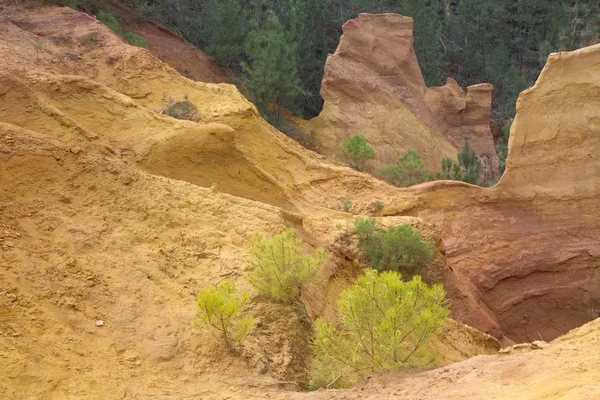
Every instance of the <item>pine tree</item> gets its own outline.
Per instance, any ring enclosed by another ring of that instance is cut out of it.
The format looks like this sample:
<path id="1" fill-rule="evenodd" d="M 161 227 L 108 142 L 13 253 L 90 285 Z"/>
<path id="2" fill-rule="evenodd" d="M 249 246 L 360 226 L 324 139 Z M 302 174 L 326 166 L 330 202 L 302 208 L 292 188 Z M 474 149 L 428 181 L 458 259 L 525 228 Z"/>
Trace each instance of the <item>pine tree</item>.
<path id="1" fill-rule="evenodd" d="M 314 354 L 311 373 L 311 382 L 314 387 L 346 387 L 361 381 L 367 375 L 377 372 L 422 365 L 433 360 L 432 355 L 426 346 L 429 340 L 438 335 L 449 315 L 443 285 L 429 286 L 423 282 L 419 275 L 404 283 L 400 274 L 391 271 L 379 273 L 373 270 L 367 270 L 352 287 L 342 292 L 338 305 L 338 319 L 335 324 L 327 322 L 320 318 L 315 321 Z"/>
<path id="2" fill-rule="evenodd" d="M 471 149 L 469 137 L 465 136 L 464 141 L 464 145 L 463 150 L 459 153 L 458 157 L 460 166 L 463 168 L 463 181 L 472 184 L 477 184 L 479 179 L 480 171 L 480 165 L 477 159 L 476 153 Z"/>
<path id="3" fill-rule="evenodd" d="M 244 82 L 250 98 L 264 117 L 278 123 L 281 117 L 281 108 L 286 107 L 293 107 L 295 99 L 302 93 L 298 76 L 296 56 L 296 46 L 289 38 L 275 13 L 270 11 L 263 26 L 259 26 L 256 22 L 252 21 L 250 31 L 246 40 L 245 47 L 249 63 L 242 62 L 242 68 L 247 73 Z"/>
<path id="4" fill-rule="evenodd" d="M 406 187 L 430 181 L 434 178 L 426 172 L 423 162 L 417 152 L 413 149 L 409 149 L 405 154 L 397 159 L 396 164 L 382 167 L 375 170 L 375 175 L 380 178 L 384 179 L 390 183 L 399 187 Z"/>
<path id="5" fill-rule="evenodd" d="M 230 68 L 239 63 L 243 52 L 243 42 L 246 35 L 247 27 L 247 16 L 240 6 L 239 0 L 209 0 L 204 7 L 203 34 L 207 53 L 213 57 L 219 64 L 224 65 Z"/>
<path id="6" fill-rule="evenodd" d="M 290 40 L 296 44 L 296 58 L 298 65 L 299 78 L 303 89 L 303 96 L 299 99 L 298 110 L 293 110 L 310 117 L 318 115 L 322 106 L 322 100 L 319 94 L 325 61 L 328 53 L 325 27 L 327 23 L 324 3 L 320 0 L 284 0 L 280 13 L 282 21 L 289 35 Z"/>
<path id="7" fill-rule="evenodd" d="M 361 171 L 365 161 L 375 158 L 375 153 L 374 149 L 366 140 L 362 134 L 356 134 L 342 141 L 340 153 L 342 156 L 348 159 L 351 167 L 357 170 Z"/>

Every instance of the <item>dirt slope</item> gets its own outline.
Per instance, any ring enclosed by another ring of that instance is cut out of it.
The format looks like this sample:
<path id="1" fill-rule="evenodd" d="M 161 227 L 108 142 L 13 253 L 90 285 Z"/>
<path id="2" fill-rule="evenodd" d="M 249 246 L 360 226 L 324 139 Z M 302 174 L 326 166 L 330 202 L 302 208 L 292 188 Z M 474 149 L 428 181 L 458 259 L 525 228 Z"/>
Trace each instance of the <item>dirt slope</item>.
<path id="1" fill-rule="evenodd" d="M 376 377 L 367 383 L 349 391 L 320 391 L 311 393 L 281 396 L 280 399 L 343 400 L 361 399 L 365 400 L 388 399 L 419 400 L 478 400 L 482 399 L 493 400 L 515 399 L 522 400 L 595 400 L 600 398 L 600 318 L 550 343 L 540 342 L 536 345 L 520 347 L 512 350 L 506 354 L 491 356 L 478 356 L 453 365 L 418 374 L 407 372 L 392 373 Z"/>
<path id="2" fill-rule="evenodd" d="M 85 6 L 79 1 L 80 6 L 90 15 L 97 15 L 100 9 L 110 13 L 118 20 L 124 31 L 141 35 L 148 44 L 148 49 L 158 58 L 175 69 L 181 74 L 195 81 L 214 83 L 222 83 L 229 82 L 225 72 L 208 57 L 204 52 L 184 41 L 181 37 L 150 20 L 144 18 L 117 0 L 99 0 L 95 2 L 86 2 Z"/>

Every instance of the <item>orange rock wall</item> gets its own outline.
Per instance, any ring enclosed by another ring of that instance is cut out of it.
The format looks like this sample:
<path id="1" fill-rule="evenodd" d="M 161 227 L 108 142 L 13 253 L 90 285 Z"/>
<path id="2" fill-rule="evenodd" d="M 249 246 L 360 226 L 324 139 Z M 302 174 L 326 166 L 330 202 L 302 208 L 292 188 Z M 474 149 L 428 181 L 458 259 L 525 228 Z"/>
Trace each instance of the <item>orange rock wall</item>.
<path id="1" fill-rule="evenodd" d="M 573 52 L 552 54 L 535 85 L 521 94 L 517 104 L 517 114 L 512 128 L 506 171 L 498 185 L 489 189 L 434 185 L 413 191 L 420 199 L 420 204 L 410 210 L 396 210 L 402 214 L 409 213 L 441 225 L 447 265 L 446 285 L 449 291 L 454 316 L 460 320 L 498 337 L 505 336 L 516 341 L 549 340 L 600 315 L 600 69 L 600 44 Z"/>
<path id="2" fill-rule="evenodd" d="M 426 88 L 413 46 L 413 19 L 396 14 L 383 14 L 379 15 L 361 14 L 358 18 L 348 21 L 343 27 L 343 34 L 336 52 L 328 57 L 321 92 L 325 102 L 323 111 L 319 116 L 304 125 L 305 129 L 314 131 L 322 146 L 322 152 L 329 156 L 338 157 L 342 140 L 356 133 L 362 133 L 375 148 L 377 157 L 367 164 L 369 169 L 392 163 L 409 149 L 414 148 L 420 154 L 429 171 L 438 171 L 443 157 L 457 158 L 457 150 L 462 148 L 464 136 L 470 136 L 473 147 L 478 154 L 485 154 L 484 159 L 490 170 L 497 170 L 497 159 L 489 126 L 492 86 L 488 84 L 475 85 L 468 88 L 466 93 L 450 78 L 444 87 Z"/>

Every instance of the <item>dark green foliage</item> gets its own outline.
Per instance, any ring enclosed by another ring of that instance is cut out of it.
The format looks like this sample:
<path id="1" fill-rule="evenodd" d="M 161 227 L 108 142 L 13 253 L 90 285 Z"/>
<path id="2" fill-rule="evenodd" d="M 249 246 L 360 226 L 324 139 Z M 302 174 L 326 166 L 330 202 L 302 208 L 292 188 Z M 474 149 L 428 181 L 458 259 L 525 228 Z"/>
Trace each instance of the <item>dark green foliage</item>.
<path id="1" fill-rule="evenodd" d="M 358 170 L 362 170 L 363 165 L 366 160 L 375 158 L 375 152 L 373 148 L 366 140 L 362 134 L 356 134 L 342 141 L 340 154 L 347 159 L 348 159 L 351 167 Z"/>
<path id="2" fill-rule="evenodd" d="M 476 153 L 471 149 L 470 145 L 470 141 L 468 137 L 465 137 L 463 150 L 459 153 L 458 157 L 460 166 L 463 168 L 463 181 L 472 184 L 477 184 L 479 180 L 480 170 L 481 167 L 479 162 L 478 162 Z"/>
<path id="3" fill-rule="evenodd" d="M 444 25 L 444 6 L 441 1 L 421 0 L 398 0 L 398 12 L 404 15 L 410 16 L 417 21 L 414 28 L 414 46 L 423 75 L 426 83 L 431 86 L 441 84 L 441 67 L 443 63 L 442 43 L 440 39 Z"/>
<path id="4" fill-rule="evenodd" d="M 309 132 L 306 131 L 297 125 L 294 121 L 289 119 L 282 116 L 279 121 L 273 121 L 273 126 L 283 133 L 287 136 L 293 139 L 306 148 L 316 152 L 320 152 L 321 144 L 317 138 L 313 131 Z"/>
<path id="5" fill-rule="evenodd" d="M 347 387 L 358 382 L 374 372 L 418 366 L 432 361 L 433 356 L 426 351 L 425 346 L 430 339 L 438 334 L 449 316 L 444 290 L 441 285 L 430 286 L 422 282 L 418 275 L 404 283 L 400 274 L 388 271 L 380 274 L 372 270 L 367 270 L 357 281 L 353 287 L 344 291 L 338 303 L 338 321 L 334 325 L 319 318 L 315 323 L 316 334 L 313 346 L 314 355 L 311 372 L 311 384 L 312 388 L 323 387 Z"/>
<path id="6" fill-rule="evenodd" d="M 354 230 L 354 235 L 356 235 L 359 241 L 359 245 L 361 248 L 367 245 L 373 241 L 373 235 L 382 228 L 378 223 L 376 219 L 372 218 L 363 219 L 358 218 L 353 221 L 355 229 Z"/>
<path id="7" fill-rule="evenodd" d="M 302 92 L 297 72 L 297 67 L 294 44 L 289 42 L 289 38 L 275 13 L 270 11 L 263 25 L 259 26 L 256 22 L 252 22 L 250 30 L 245 43 L 245 49 L 249 62 L 242 63 L 242 67 L 246 74 L 244 82 L 249 96 L 264 117 L 269 120 L 279 121 L 281 117 L 281 109 L 285 107 L 292 108 L 295 100 Z"/>
<path id="8" fill-rule="evenodd" d="M 125 40 L 131 45 L 143 48 L 147 48 L 147 44 L 145 40 L 140 36 L 136 34 L 129 32 L 128 31 L 125 35 Z"/>
<path id="9" fill-rule="evenodd" d="M 424 165 L 420 157 L 416 151 L 411 149 L 403 156 L 399 157 L 395 165 L 384 166 L 375 170 L 375 175 L 398 187 L 406 187 L 433 180 L 432 176 L 426 172 Z"/>
<path id="10" fill-rule="evenodd" d="M 322 0 L 286 0 L 282 12 L 288 18 L 284 18 L 285 24 L 290 33 L 291 38 L 296 45 L 299 76 L 303 89 L 302 95 L 299 99 L 299 109 L 306 118 L 317 115 L 321 110 L 323 102 L 320 93 L 320 89 L 325 61 L 329 52 L 333 50 L 333 46 L 328 45 L 331 39 L 327 37 L 327 27 L 330 22 L 326 5 Z"/>
<path id="11" fill-rule="evenodd" d="M 244 41 L 246 37 L 248 24 L 246 13 L 241 8 L 239 0 L 208 0 L 204 6 L 203 21 L 203 40 L 206 42 L 205 51 L 219 63 L 230 68 L 238 64 L 241 60 L 244 50 Z"/>
<path id="12" fill-rule="evenodd" d="M 432 259 L 434 252 L 434 248 L 429 240 L 424 240 L 419 232 L 408 225 L 393 226 L 386 229 L 379 227 L 374 219 L 356 219 L 355 224 L 355 233 L 359 240 L 359 246 L 367 255 L 371 267 L 379 271 L 386 270 L 398 271 L 410 275 L 418 274 L 421 268 L 426 266 Z"/>
<path id="13" fill-rule="evenodd" d="M 64 0 L 64 5 L 71 8 L 75 10 L 77 10 L 78 2 L 78 0 Z"/>
<path id="14" fill-rule="evenodd" d="M 115 33 L 124 39 L 128 44 L 139 47 L 147 48 L 147 42 L 140 36 L 131 32 L 124 32 L 119 23 L 114 16 L 101 10 L 100 10 L 97 17 L 98 19 Z M 91 33 L 81 38 L 80 39 L 81 44 L 87 47 L 90 47 L 96 43 L 96 32 L 91 32 Z"/>
<path id="15" fill-rule="evenodd" d="M 457 162 L 453 160 L 445 157 L 442 161 L 442 172 L 436 174 L 436 180 L 456 180 L 461 181 L 463 176 L 462 175 L 461 167 Z"/>
<path id="16" fill-rule="evenodd" d="M 99 21 L 103 23 L 105 25 L 115 33 L 120 36 L 123 37 L 124 34 L 122 29 L 119 23 L 114 17 L 114 16 L 101 10 L 100 11 L 97 17 Z"/>

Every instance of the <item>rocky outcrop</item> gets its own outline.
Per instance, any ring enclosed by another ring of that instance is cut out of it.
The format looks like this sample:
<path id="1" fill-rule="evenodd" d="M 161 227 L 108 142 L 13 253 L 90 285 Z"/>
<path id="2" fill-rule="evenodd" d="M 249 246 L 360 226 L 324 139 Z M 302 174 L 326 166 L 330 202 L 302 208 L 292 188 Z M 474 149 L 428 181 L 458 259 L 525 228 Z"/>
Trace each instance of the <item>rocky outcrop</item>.
<path id="1" fill-rule="evenodd" d="M 413 22 L 411 18 L 395 14 L 370 15 L 362 13 L 358 18 L 348 21 L 343 27 L 343 34 L 336 52 L 328 57 L 321 89 L 321 94 L 325 102 L 322 114 L 304 125 L 305 129 L 314 131 L 322 146 L 322 153 L 331 156 L 338 156 L 341 140 L 355 133 L 362 133 L 375 148 L 377 157 L 368 164 L 371 169 L 382 165 L 394 163 L 396 158 L 412 148 L 420 154 L 427 168 L 432 171 L 439 171 L 442 158 L 448 157 L 456 159 L 457 150 L 462 148 L 464 136 L 469 136 L 476 152 L 484 155 L 489 170 L 497 170 L 497 159 L 489 126 L 492 86 L 488 84 L 475 85 L 468 88 L 466 93 L 450 78 L 444 87 L 427 88 L 424 81 L 413 47 Z"/>
<path id="2" fill-rule="evenodd" d="M 549 340 L 600 315 L 600 181 L 600 75 L 596 67 L 600 61 L 600 44 L 569 53 L 552 54 L 535 85 L 521 94 L 517 104 L 517 114 L 512 128 L 506 171 L 498 185 L 491 189 L 465 188 L 441 183 L 412 191 L 421 201 L 413 206 L 399 203 L 395 213 L 416 215 L 441 226 L 448 270 L 446 280 L 456 318 L 500 338 L 504 335 L 514 341 Z"/>
<path id="3" fill-rule="evenodd" d="M 448 78 L 445 86 L 428 88 L 425 93 L 425 103 L 433 115 L 436 124 L 454 147 L 460 151 L 464 145 L 464 138 L 468 136 L 472 148 L 477 154 L 483 166 L 482 180 L 498 179 L 498 160 L 490 127 L 490 114 L 492 98 L 493 85 L 486 83 L 468 86 L 466 94 L 454 79 Z"/>

